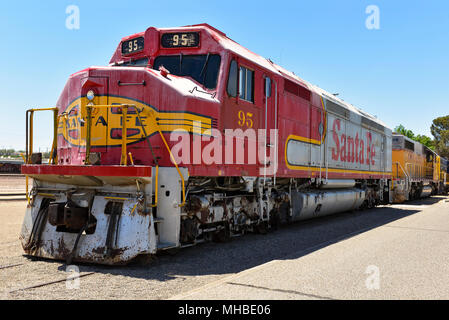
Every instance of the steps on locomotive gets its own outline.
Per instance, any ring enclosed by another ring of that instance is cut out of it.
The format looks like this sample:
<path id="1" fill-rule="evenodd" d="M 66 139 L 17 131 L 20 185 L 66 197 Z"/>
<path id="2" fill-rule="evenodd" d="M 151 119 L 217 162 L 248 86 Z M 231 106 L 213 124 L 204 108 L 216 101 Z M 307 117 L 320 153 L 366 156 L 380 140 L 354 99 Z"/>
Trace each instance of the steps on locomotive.
<path id="1" fill-rule="evenodd" d="M 153 217 L 153 222 L 156 224 L 158 237 L 157 250 L 163 250 L 180 247 L 180 241 L 179 237 L 180 233 L 181 207 L 183 200 L 182 191 L 182 183 L 180 175 L 175 167 L 161 167 L 158 169 L 157 186 L 156 183 L 156 168 L 153 168 L 153 176 L 155 188 L 158 188 L 157 207 L 157 212 L 155 217 Z M 186 182 L 188 177 L 188 172 L 186 168 L 179 168 Z"/>
<path id="2" fill-rule="evenodd" d="M 175 248 L 180 247 L 175 243 L 163 242 L 159 242 L 157 246 L 158 251 L 159 250 L 163 250 Z"/>

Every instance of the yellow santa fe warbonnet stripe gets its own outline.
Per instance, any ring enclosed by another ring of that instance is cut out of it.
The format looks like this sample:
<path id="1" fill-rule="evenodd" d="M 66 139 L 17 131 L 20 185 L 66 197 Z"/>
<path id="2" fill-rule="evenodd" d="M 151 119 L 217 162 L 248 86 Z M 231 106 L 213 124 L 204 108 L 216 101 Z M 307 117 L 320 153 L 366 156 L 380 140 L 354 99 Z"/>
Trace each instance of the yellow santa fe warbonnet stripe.
<path id="1" fill-rule="evenodd" d="M 321 170 L 322 173 L 325 173 L 326 171 L 334 173 L 353 173 L 357 174 L 378 175 L 387 175 L 389 176 L 393 174 L 391 172 L 373 171 L 356 170 L 346 169 L 329 168 L 321 167 L 304 166 L 298 165 L 292 165 L 288 163 L 287 152 L 287 147 L 289 140 L 297 140 L 301 141 L 298 136 L 293 135 L 289 135 L 286 141 L 284 151 L 284 155 L 285 163 L 288 169 L 293 170 L 307 171 L 318 172 Z M 309 142 L 308 140 L 303 142 Z"/>
<path id="2" fill-rule="evenodd" d="M 212 127 L 212 119 L 208 117 L 185 112 L 158 111 L 151 107 L 141 102 L 131 99 L 120 97 L 100 96 L 94 98 L 94 104 L 99 105 L 111 105 L 118 104 L 117 108 L 122 104 L 135 105 L 140 111 L 141 125 L 136 110 L 128 109 L 127 119 L 128 139 L 131 142 L 145 138 L 142 128 L 144 126 L 146 134 L 149 136 L 157 132 L 157 125 L 162 132 L 172 132 L 176 130 L 182 130 L 199 134 L 207 134 Z M 91 145 L 94 147 L 105 146 L 121 146 L 121 139 L 122 115 L 120 110 L 111 110 L 111 108 L 92 108 L 92 114 Z M 72 102 L 66 109 L 63 116 L 61 116 L 58 125 L 58 135 L 62 135 L 66 141 L 75 146 L 86 146 L 86 119 L 87 113 L 86 106 L 89 102 L 86 97 L 81 97 Z M 154 110 L 156 117 L 147 117 L 149 110 Z"/>

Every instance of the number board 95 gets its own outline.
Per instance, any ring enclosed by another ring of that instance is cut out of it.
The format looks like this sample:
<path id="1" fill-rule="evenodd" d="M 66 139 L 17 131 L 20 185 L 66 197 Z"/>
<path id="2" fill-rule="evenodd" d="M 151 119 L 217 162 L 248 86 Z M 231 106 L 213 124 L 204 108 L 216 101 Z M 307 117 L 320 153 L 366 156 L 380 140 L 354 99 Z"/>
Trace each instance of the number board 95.
<path id="1" fill-rule="evenodd" d="M 198 32 L 189 32 L 185 33 L 166 33 L 162 35 L 161 40 L 161 45 L 163 48 L 167 48 L 190 47 L 199 47 L 199 42 L 200 38 Z"/>
<path id="2" fill-rule="evenodd" d="M 139 37 L 130 40 L 124 41 L 122 44 L 122 55 L 126 55 L 138 52 L 143 50 L 144 48 L 144 37 Z"/>

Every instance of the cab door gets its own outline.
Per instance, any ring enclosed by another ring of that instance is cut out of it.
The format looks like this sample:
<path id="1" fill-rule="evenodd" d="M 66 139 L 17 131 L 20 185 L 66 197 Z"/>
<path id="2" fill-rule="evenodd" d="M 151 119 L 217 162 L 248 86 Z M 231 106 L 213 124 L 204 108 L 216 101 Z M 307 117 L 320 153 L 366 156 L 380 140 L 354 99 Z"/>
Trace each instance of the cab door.
<path id="1" fill-rule="evenodd" d="M 225 133 L 233 132 L 238 136 L 233 139 L 233 155 L 232 159 L 227 154 L 227 149 L 231 147 L 226 145 L 224 151 L 224 162 L 227 168 L 229 168 L 228 174 L 250 175 L 254 175 L 258 174 L 258 170 L 257 143 L 257 130 L 265 126 L 264 119 L 264 108 L 261 99 L 255 91 L 257 78 L 256 69 L 244 60 L 236 57 L 231 57 L 228 67 L 228 74 L 226 88 L 226 93 L 224 99 L 224 106 L 222 110 L 222 117 L 223 121 L 222 126 L 223 139 L 226 139 Z M 243 144 L 243 155 L 241 148 L 237 148 L 237 143 Z M 252 152 L 252 146 L 257 148 Z"/>
<path id="2" fill-rule="evenodd" d="M 277 129 L 279 129 L 277 125 L 277 91 L 276 93 L 277 88 L 276 84 L 269 75 L 263 75 L 263 95 L 264 109 L 263 114 L 264 116 L 262 129 L 264 129 L 265 141 L 263 142 L 265 147 L 264 160 L 263 158 L 260 165 L 264 167 L 263 174 L 265 176 L 271 176 L 275 174 L 277 170 L 278 156 L 278 138 Z"/>
<path id="3" fill-rule="evenodd" d="M 309 144 L 310 148 L 310 160 L 309 162 L 312 167 L 316 167 L 321 169 L 324 168 L 324 155 L 325 149 L 323 146 L 323 141 L 325 126 L 325 117 L 324 110 L 315 106 L 311 104 L 310 107 L 310 139 L 311 143 Z"/>

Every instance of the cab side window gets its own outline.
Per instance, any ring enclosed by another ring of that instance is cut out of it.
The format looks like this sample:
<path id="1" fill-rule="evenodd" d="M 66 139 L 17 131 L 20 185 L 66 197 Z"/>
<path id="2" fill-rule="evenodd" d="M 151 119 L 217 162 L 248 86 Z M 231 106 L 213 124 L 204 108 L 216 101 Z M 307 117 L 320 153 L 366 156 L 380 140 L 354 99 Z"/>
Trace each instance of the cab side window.
<path id="1" fill-rule="evenodd" d="M 237 95 L 237 86 L 238 72 L 238 68 L 236 60 L 232 60 L 230 64 L 230 67 L 228 76 L 227 93 L 232 97 L 236 97 Z"/>
<path id="2" fill-rule="evenodd" d="M 270 96 L 271 98 L 271 79 L 268 77 L 266 77 L 264 83 L 264 91 L 265 97 L 269 98 Z"/>
<path id="3" fill-rule="evenodd" d="M 238 98 L 254 103 L 254 71 L 242 66 L 239 67 L 236 61 L 232 60 L 230 64 L 228 77 L 227 92 L 229 96 L 234 97 L 240 96 Z"/>
<path id="4" fill-rule="evenodd" d="M 248 69 L 248 68 L 241 66 L 240 69 L 240 77 L 239 81 L 240 85 L 239 96 L 240 98 L 250 102 L 254 102 L 254 71 Z"/>

